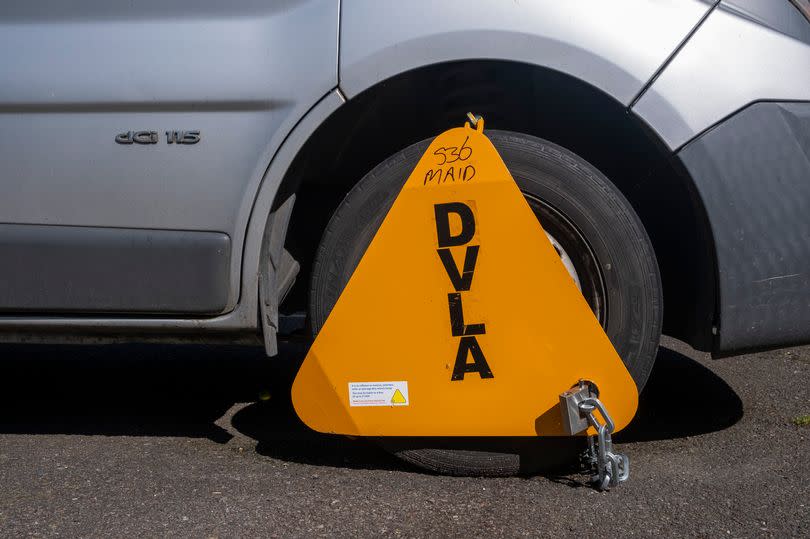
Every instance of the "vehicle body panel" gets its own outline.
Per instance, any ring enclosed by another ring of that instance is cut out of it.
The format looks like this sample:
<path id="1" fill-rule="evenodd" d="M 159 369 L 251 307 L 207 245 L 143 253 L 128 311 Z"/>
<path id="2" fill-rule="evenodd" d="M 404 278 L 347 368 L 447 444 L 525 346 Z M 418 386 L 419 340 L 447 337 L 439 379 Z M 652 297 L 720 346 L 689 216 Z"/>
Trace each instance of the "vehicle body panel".
<path id="1" fill-rule="evenodd" d="M 69 4 L 46 0 L 0 7 L 0 51 L 4 51 L 0 86 L 0 159 L 4 164 L 0 213 L 4 223 L 16 224 L 222 232 L 232 239 L 225 311 L 232 309 L 238 300 L 241 251 L 247 223 L 259 183 L 273 155 L 296 122 L 337 83 L 337 40 L 338 0 L 237 1 L 226 4 L 210 1 L 114 3 L 86 0 Z M 157 144 L 115 144 L 115 135 L 132 130 L 157 131 Z M 166 144 L 166 130 L 199 130 L 202 138 L 196 145 Z M 152 273 L 142 275 L 144 289 L 150 281 L 174 278 L 173 272 L 162 273 L 158 264 Z M 83 291 L 87 301 L 75 304 L 76 311 L 96 310 L 92 288 Z M 29 308 L 23 303 L 0 306 L 8 311 Z M 197 294 L 220 294 L 220 290 L 198 289 Z M 154 312 L 162 311 L 160 298 L 154 298 Z"/>
<path id="2" fill-rule="evenodd" d="M 755 0 L 722 0 L 718 6 L 719 9 L 747 19 L 781 33 L 806 43 L 810 43 L 810 25 L 807 20 L 791 1 Z"/>
<path id="3" fill-rule="evenodd" d="M 4 256 L 0 269 L 0 305 L 14 305 L 17 311 L 48 312 L 74 312 L 78 306 L 93 312 L 156 312 L 213 314 L 221 311 L 227 303 L 230 254 L 230 239 L 226 234 L 218 232 L 155 230 L 145 229 L 0 224 L 0 251 Z"/>
<path id="4" fill-rule="evenodd" d="M 810 44 L 779 32 L 768 26 L 740 16 L 729 9 L 715 9 L 634 106 L 632 110 L 646 122 L 672 150 L 676 150 L 707 129 L 755 101 L 770 100 L 775 101 L 810 100 Z M 802 16 L 794 9 L 797 17 Z"/>
<path id="5" fill-rule="evenodd" d="M 687 171 L 706 211 L 716 255 L 718 299 L 714 351 L 723 354 L 753 348 L 780 346 L 810 341 L 810 279 L 806 271 L 810 264 L 810 160 L 810 23 L 788 2 L 763 2 L 759 0 L 726 0 L 715 9 L 632 108 L 677 154 Z"/>
<path id="6" fill-rule="evenodd" d="M 719 324 L 716 349 L 721 352 L 810 341 L 810 103 L 760 103 L 750 106 L 687 145 L 678 155 L 694 179 L 706 208 L 714 237 L 719 274 Z"/>
<path id="7" fill-rule="evenodd" d="M 85 315 L 80 317 L 31 315 L 0 315 L 0 342 L 90 342 L 158 340 L 180 342 L 220 342 L 258 342 L 256 331 L 259 326 L 258 284 L 260 271 L 266 271 L 260 258 L 262 242 L 280 181 L 300 150 L 321 124 L 345 102 L 339 91 L 332 91 L 314 105 L 284 139 L 262 179 L 245 232 L 241 280 L 242 293 L 235 309 L 218 316 L 201 318 L 157 316 L 143 317 L 118 317 Z"/>
<path id="8" fill-rule="evenodd" d="M 428 0 L 343 0 L 341 11 L 340 88 L 350 98 L 377 83 L 400 73 L 429 64 L 466 59 L 501 59 L 538 65 L 557 70 L 590 83 L 624 104 L 628 105 L 711 6 L 698 0 L 627 0 L 620 2 L 597 2 L 586 0 L 515 2 L 446 0 L 439 2 Z"/>

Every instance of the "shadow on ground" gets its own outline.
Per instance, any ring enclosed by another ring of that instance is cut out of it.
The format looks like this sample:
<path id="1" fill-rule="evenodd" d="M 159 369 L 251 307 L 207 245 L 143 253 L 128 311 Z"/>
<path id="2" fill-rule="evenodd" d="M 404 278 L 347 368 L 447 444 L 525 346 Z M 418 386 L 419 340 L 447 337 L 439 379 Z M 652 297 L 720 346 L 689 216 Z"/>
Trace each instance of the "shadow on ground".
<path id="1" fill-rule="evenodd" d="M 230 424 L 242 434 L 256 440 L 258 453 L 285 460 L 332 466 L 391 469 L 403 466 L 379 449 L 362 441 L 313 433 L 298 420 L 290 404 L 289 387 L 306 348 L 302 344 L 286 344 L 279 358 L 266 359 L 261 348 L 213 346 L 119 345 L 102 346 L 0 345 L 0 433 L 120 435 L 202 437 L 225 444 L 232 436 L 214 423 L 236 403 L 252 402 L 234 415 Z M 742 418 L 742 401 L 726 383 L 699 362 L 662 347 L 635 420 L 616 440 L 623 443 L 692 436 L 725 429 Z M 258 402 L 261 392 L 270 392 L 270 400 Z"/>
<path id="2" fill-rule="evenodd" d="M 723 430 L 735 424 L 743 415 L 743 405 L 741 399 L 724 380 L 698 362 L 673 350 L 661 347 L 652 373 L 643 393 L 640 397 L 639 408 L 635 418 L 625 430 L 615 436 L 617 443 L 627 443 L 687 437 Z"/>
<path id="3" fill-rule="evenodd" d="M 262 381 L 271 378 L 271 367 L 262 349 L 246 347 L 167 346 L 161 345 L 58 346 L 43 345 L 0 345 L 0 432 L 13 433 L 130 435 L 206 437 L 216 441 L 226 441 L 231 436 L 213 423 L 234 403 L 256 400 Z"/>

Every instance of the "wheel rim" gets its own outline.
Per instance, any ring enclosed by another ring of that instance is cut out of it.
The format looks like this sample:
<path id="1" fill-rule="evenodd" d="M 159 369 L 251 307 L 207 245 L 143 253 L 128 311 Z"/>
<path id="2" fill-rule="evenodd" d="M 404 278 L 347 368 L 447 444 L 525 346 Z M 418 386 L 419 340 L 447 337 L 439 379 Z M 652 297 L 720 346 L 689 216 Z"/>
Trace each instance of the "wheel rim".
<path id="1" fill-rule="evenodd" d="M 561 261 L 571 277 L 575 282 L 578 289 L 582 292 L 582 285 L 579 278 L 578 273 L 573 261 L 564 248 L 554 236 L 548 232 L 545 233 L 560 258 Z"/>
<path id="2" fill-rule="evenodd" d="M 602 326 L 606 327 L 608 313 L 606 299 L 606 288 L 600 265 L 589 243 L 576 225 L 562 213 L 546 202 L 530 194 L 523 192 L 524 196 L 543 227 L 546 234 L 560 257 L 562 262 Z"/>

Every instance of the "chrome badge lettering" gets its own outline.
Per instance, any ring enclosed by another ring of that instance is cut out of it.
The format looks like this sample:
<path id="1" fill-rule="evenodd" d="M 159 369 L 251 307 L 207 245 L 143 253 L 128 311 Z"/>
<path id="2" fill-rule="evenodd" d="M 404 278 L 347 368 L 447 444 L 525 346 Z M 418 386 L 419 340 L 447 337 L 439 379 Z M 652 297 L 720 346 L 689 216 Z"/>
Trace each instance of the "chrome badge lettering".
<path id="1" fill-rule="evenodd" d="M 167 143 L 170 144 L 174 143 L 179 144 L 197 144 L 200 140 L 200 131 L 166 131 Z"/>
<path id="2" fill-rule="evenodd" d="M 159 140 L 159 136 L 157 131 L 129 131 L 115 136 L 115 142 L 119 144 L 157 144 Z M 190 145 L 198 143 L 201 137 L 200 131 L 196 130 L 190 131 L 178 131 L 172 130 L 165 132 L 166 136 L 167 144 L 183 144 Z"/>

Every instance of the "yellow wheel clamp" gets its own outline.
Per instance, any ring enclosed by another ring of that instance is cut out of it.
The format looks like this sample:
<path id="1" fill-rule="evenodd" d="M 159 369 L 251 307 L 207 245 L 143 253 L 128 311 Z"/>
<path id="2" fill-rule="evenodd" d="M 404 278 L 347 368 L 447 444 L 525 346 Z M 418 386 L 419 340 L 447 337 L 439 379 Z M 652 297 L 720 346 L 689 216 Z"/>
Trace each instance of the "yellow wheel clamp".
<path id="1" fill-rule="evenodd" d="M 627 460 L 610 449 L 610 432 L 624 428 L 634 416 L 638 402 L 637 386 L 579 291 L 492 143 L 483 132 L 484 120 L 470 116 L 474 124 L 448 130 L 434 139 L 405 183 L 311 347 L 293 383 L 292 394 L 294 408 L 303 422 L 318 432 L 370 437 L 527 436 L 562 436 L 580 433 L 599 436 L 599 447 L 591 443 L 603 488 L 627 478 Z"/>

